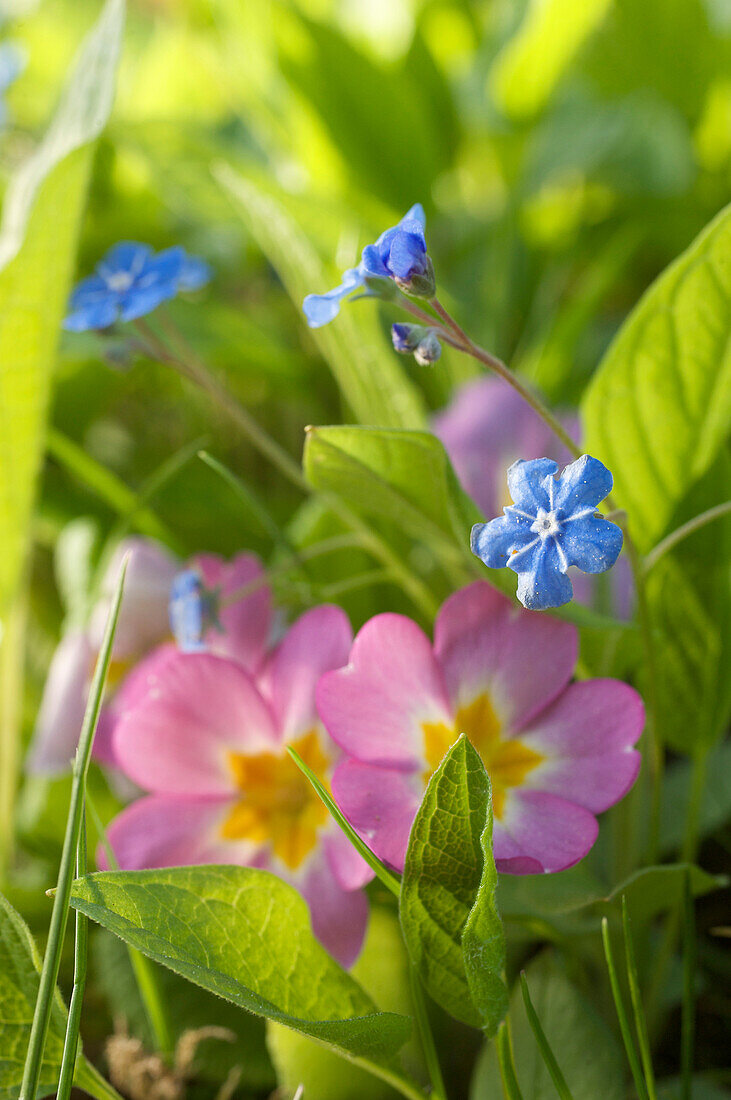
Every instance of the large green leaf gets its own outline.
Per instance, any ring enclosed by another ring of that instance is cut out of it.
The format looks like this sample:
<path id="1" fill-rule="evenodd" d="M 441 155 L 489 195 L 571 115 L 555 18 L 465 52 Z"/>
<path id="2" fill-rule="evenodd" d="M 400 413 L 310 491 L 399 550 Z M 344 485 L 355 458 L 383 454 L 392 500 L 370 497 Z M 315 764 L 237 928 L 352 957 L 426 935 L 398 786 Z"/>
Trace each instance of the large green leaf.
<path id="1" fill-rule="evenodd" d="M 346 306 L 334 322 L 312 331 L 313 338 L 327 361 L 345 399 L 360 422 L 399 427 L 421 427 L 427 418 L 423 401 L 384 339 L 373 303 L 362 302 Z M 272 184 L 257 181 L 223 164 L 216 166 L 216 177 L 232 199 L 248 229 L 280 276 L 295 305 L 300 310 L 305 294 L 329 290 L 337 276 L 326 270 L 310 240 L 290 211 L 286 199 Z"/>
<path id="2" fill-rule="evenodd" d="M 38 989 L 41 961 L 31 934 L 25 923 L 4 897 L 0 895 L 0 1048 L 0 1100 L 15 1100 L 19 1093 Z M 36 1097 L 46 1096 L 54 1092 L 57 1084 L 63 1049 L 66 1024 L 66 1010 L 57 991 L 54 1000 Z M 74 1083 L 95 1095 L 100 1095 L 97 1087 L 101 1080 L 83 1056 L 79 1054 Z M 106 1094 L 109 1099 L 114 1093 L 107 1085 Z"/>
<path id="3" fill-rule="evenodd" d="M 624 1060 L 615 1038 L 593 1006 L 569 981 L 550 955 L 544 954 L 530 964 L 526 971 L 532 1002 L 573 1097 L 577 1100 L 625 1100 Z M 556 1092 L 526 1017 L 518 982 L 509 1003 L 517 1078 L 524 1100 L 555 1100 Z M 494 1043 L 486 1047 L 476 1068 L 470 1092 L 470 1100 L 492 1100 L 503 1095 Z"/>
<path id="4" fill-rule="evenodd" d="M 628 510 L 632 535 L 641 551 L 647 551 L 664 531 L 676 507 L 692 484 L 711 466 L 731 427 L 731 313 L 728 307 L 731 288 L 731 207 L 727 207 L 704 231 L 689 249 L 658 278 L 622 327 L 588 388 L 583 405 L 587 451 L 604 461 L 614 475 L 616 504 Z"/>
<path id="5" fill-rule="evenodd" d="M 106 123 L 111 108 L 124 19 L 124 0 L 108 0 L 100 18 L 83 45 L 54 119 L 42 143 L 11 181 L 7 189 L 0 232 L 0 507 L 0 528 L 3 532 L 3 553 L 0 559 L 0 613 L 12 595 L 21 567 L 41 454 L 53 363 L 71 277 L 93 153 L 93 144 Z"/>
<path id="6" fill-rule="evenodd" d="M 101 872 L 76 881 L 72 894 L 72 905 L 151 958 L 198 985 L 254 1013 L 275 1020 L 334 1047 L 364 1063 L 388 1064 L 411 1033 L 411 1020 L 394 1013 L 380 1013 L 367 993 L 328 955 L 312 934 L 307 905 L 293 888 L 269 872 L 234 866 L 205 866 L 133 872 Z"/>
<path id="7" fill-rule="evenodd" d="M 493 1034 L 507 1007 L 507 993 L 501 977 L 505 962 L 505 939 L 493 896 L 497 879 L 492 852 L 492 814 L 489 777 L 477 752 L 464 734 L 452 747 L 432 777 L 413 824 L 406 857 L 400 901 L 400 919 L 409 954 L 431 996 L 456 1018 Z"/>

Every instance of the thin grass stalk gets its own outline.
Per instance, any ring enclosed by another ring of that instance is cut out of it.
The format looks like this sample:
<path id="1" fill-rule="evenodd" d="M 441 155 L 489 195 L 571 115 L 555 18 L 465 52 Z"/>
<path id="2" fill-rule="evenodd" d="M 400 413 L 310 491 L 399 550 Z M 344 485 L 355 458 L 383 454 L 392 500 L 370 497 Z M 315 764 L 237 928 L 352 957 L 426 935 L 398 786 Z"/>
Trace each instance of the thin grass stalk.
<path id="1" fill-rule="evenodd" d="M 520 976 L 521 988 L 526 1014 L 544 1062 L 561 1100 L 573 1100 L 572 1094 L 567 1084 L 543 1029 L 531 1000 L 526 976 L 523 970 Z"/>
<path id="2" fill-rule="evenodd" d="M 446 1088 L 430 1023 L 421 979 L 413 966 L 410 966 L 410 978 L 413 1008 L 422 1049 L 432 1089 L 431 1097 L 435 1100 L 447 1100 Z"/>
<path id="3" fill-rule="evenodd" d="M 496 1038 L 496 1048 L 500 1074 L 505 1100 L 524 1100 L 517 1079 L 512 1047 L 509 1023 L 507 1019 L 499 1027 Z"/>
<path id="4" fill-rule="evenodd" d="M 684 875 L 683 892 L 683 991 L 681 1025 L 681 1100 L 692 1100 L 692 1080 L 694 1056 L 695 1024 L 695 976 L 696 954 L 695 916 L 690 878 L 690 869 Z"/>
<path id="5" fill-rule="evenodd" d="M 72 788 L 57 886 L 54 897 L 47 948 L 44 957 L 21 1086 L 18 1100 L 36 1100 L 36 1096 L 68 917 L 70 897 L 83 814 L 86 778 L 94 739 L 122 596 L 127 565 L 126 558 L 123 563 L 95 670 L 72 772 Z"/>
<path id="6" fill-rule="evenodd" d="M 609 974 L 612 993 L 621 1033 L 637 1094 L 639 1100 L 649 1100 L 647 1090 L 634 1044 L 623 999 L 612 950 L 607 917 L 602 919 L 602 935 L 605 957 Z"/>
<path id="7" fill-rule="evenodd" d="M 88 943 L 88 917 L 77 910 L 75 920 L 74 979 L 69 1009 L 57 1094 L 57 1100 L 69 1100 L 73 1084 L 76 1059 L 78 1051 L 82 1009 L 87 975 Z M 83 877 L 87 871 L 87 844 L 85 811 L 83 811 L 77 851 L 76 868 L 77 877 Z"/>
<path id="8" fill-rule="evenodd" d="M 641 998 L 634 945 L 631 933 L 628 909 L 625 895 L 622 895 L 622 915 L 626 962 L 627 976 L 634 1016 L 636 1033 L 639 1045 L 646 1086 L 649 1100 L 657 1100 L 657 1094 L 647 1024 Z"/>

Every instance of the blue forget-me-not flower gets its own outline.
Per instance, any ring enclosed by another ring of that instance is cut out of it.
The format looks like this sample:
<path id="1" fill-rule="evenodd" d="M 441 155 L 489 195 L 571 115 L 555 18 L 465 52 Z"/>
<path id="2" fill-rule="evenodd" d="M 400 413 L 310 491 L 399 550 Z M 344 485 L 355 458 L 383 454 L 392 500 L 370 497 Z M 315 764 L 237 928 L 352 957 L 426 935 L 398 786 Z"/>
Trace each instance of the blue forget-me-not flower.
<path id="1" fill-rule="evenodd" d="M 64 322 L 64 327 L 71 331 L 83 331 L 107 328 L 118 320 L 130 321 L 150 313 L 163 302 L 176 296 L 179 290 L 195 290 L 210 279 L 210 268 L 200 259 L 188 256 L 182 246 L 175 246 L 156 253 L 148 246 L 135 242 L 121 242 L 112 247 L 97 267 L 95 273 L 81 281 L 72 293 L 69 304 L 69 313 Z"/>
<path id="2" fill-rule="evenodd" d="M 513 504 L 504 508 L 504 515 L 472 528 L 471 549 L 490 568 L 508 567 L 519 575 L 517 597 L 527 609 L 537 610 L 560 606 L 570 601 L 574 591 L 566 570 L 572 565 L 587 573 L 602 573 L 613 566 L 622 548 L 623 534 L 621 528 L 597 514 L 597 505 L 611 492 L 613 481 L 610 471 L 597 459 L 585 454 L 567 466 L 557 479 L 558 464 L 546 458 L 516 461 L 508 470 L 507 481 Z"/>
<path id="3" fill-rule="evenodd" d="M 305 297 L 302 308 L 312 329 L 327 324 L 337 316 L 342 301 L 355 290 L 364 286 L 372 279 L 393 279 L 401 289 L 413 294 L 431 296 L 434 291 L 433 269 L 427 253 L 424 233 L 425 215 L 422 205 L 417 203 L 407 213 L 397 225 L 386 230 L 374 244 L 369 245 L 363 250 L 361 264 L 345 271 L 340 285 L 323 294 L 310 294 Z"/>
<path id="4" fill-rule="evenodd" d="M 418 364 L 425 367 L 435 362 L 440 358 L 442 350 L 439 339 L 433 328 L 409 323 L 394 323 L 391 329 L 392 341 L 394 349 L 401 354 L 413 354 Z"/>
<path id="5" fill-rule="evenodd" d="M 170 591 L 169 608 L 170 625 L 177 644 L 181 651 L 188 653 L 204 651 L 206 647 L 203 639 L 206 631 L 212 623 L 215 593 L 206 589 L 201 575 L 196 568 L 187 568 L 178 573 L 173 580 Z"/>

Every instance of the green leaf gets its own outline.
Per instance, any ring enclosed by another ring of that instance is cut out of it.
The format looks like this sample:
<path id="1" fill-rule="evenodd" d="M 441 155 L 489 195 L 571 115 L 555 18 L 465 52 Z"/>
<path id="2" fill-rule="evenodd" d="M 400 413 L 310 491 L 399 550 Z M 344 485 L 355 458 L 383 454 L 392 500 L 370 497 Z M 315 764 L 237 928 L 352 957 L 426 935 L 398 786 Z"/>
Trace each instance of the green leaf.
<path id="1" fill-rule="evenodd" d="M 493 897 L 497 878 L 492 852 L 492 814 L 489 778 L 480 757 L 464 734 L 452 747 L 432 777 L 413 824 L 406 857 L 400 901 L 400 919 L 409 954 L 431 997 L 457 1019 L 493 1034 L 507 1007 L 507 993 L 501 977 L 505 962 L 505 939 Z"/>
<path id="2" fill-rule="evenodd" d="M 360 422 L 399 427 L 422 427 L 426 418 L 426 411 L 420 394 L 406 376 L 403 368 L 384 338 L 373 302 L 363 301 L 346 305 L 333 323 L 311 331 L 312 337 L 326 360 L 347 402 Z M 215 167 L 215 176 L 229 196 L 264 254 L 278 272 L 296 308 L 300 311 L 305 294 L 329 290 L 338 279 L 322 263 L 310 240 L 289 208 L 285 196 L 275 190 L 271 183 L 258 182 L 224 164 Z"/>
<path id="3" fill-rule="evenodd" d="M 647 551 L 663 534 L 674 511 L 690 487 L 710 467 L 731 427 L 731 313 L 727 307 L 731 289 L 731 207 L 727 207 L 701 234 L 688 250 L 655 281 L 620 330 L 587 390 L 583 404 L 587 451 L 604 461 L 614 475 L 616 505 L 627 510 L 632 534 L 640 550 Z"/>
<path id="4" fill-rule="evenodd" d="M 624 1082 L 624 1059 L 614 1036 L 588 1000 L 574 987 L 548 953 L 544 953 L 525 969 L 533 1004 L 573 1096 L 580 1100 L 623 1100 L 626 1094 Z M 517 982 L 510 999 L 510 1015 L 517 1076 L 524 1100 L 555 1100 L 556 1092 L 527 1020 L 520 989 Z M 494 1043 L 486 1046 L 476 1068 L 469 1100 L 491 1100 L 502 1095 L 499 1071 Z"/>
<path id="5" fill-rule="evenodd" d="M 438 545 L 453 557 L 462 551 L 469 557 L 470 526 L 481 518 L 477 509 L 461 490 L 442 442 L 428 432 L 348 426 L 311 427 L 307 433 L 303 463 L 308 481 L 317 489 L 334 492 L 363 513 L 390 520 L 412 536 Z"/>
<path id="6" fill-rule="evenodd" d="M 82 47 L 55 116 L 42 143 L 11 180 L 6 193 L 0 237 L 0 439 L 0 528 L 3 532 L 3 554 L 0 560 L 0 610 L 10 599 L 21 570 L 42 447 L 54 360 L 71 277 L 93 154 L 93 143 L 102 131 L 111 109 L 124 20 L 124 0 L 108 0 L 101 16 Z"/>
<path id="7" fill-rule="evenodd" d="M 134 872 L 101 872 L 75 881 L 71 904 L 151 958 L 198 985 L 254 1013 L 272 1019 L 337 1048 L 364 1063 L 387 1065 L 411 1033 L 411 1020 L 398 1014 L 380 1013 L 364 990 L 329 956 L 312 935 L 307 905 L 293 888 L 268 872 L 235 866 L 205 866 Z"/>
<path id="8" fill-rule="evenodd" d="M 27 925 L 1 894 L 0 897 L 0 1020 L 0 1100 L 14 1100 L 19 1094 L 28 1043 L 38 989 L 41 961 L 35 944 Z M 66 1011 L 57 989 L 54 998 L 36 1098 L 45 1097 L 55 1092 L 61 1062 L 66 1024 Z M 100 1083 L 96 1070 L 79 1054 L 76 1070 L 76 1084 L 99 1096 L 96 1086 Z M 108 1098 L 116 1094 L 106 1085 Z"/>
<path id="9" fill-rule="evenodd" d="M 706 775 L 700 808 L 698 836 L 702 839 L 722 827 L 731 815 L 731 784 L 727 781 L 731 771 L 731 741 L 718 746 L 709 753 L 706 763 Z M 683 815 L 678 813 L 678 807 L 686 807 L 690 795 L 692 764 L 686 758 L 672 762 L 666 771 L 663 786 L 660 831 L 661 853 L 671 852 L 680 848 L 684 837 L 685 823 Z"/>

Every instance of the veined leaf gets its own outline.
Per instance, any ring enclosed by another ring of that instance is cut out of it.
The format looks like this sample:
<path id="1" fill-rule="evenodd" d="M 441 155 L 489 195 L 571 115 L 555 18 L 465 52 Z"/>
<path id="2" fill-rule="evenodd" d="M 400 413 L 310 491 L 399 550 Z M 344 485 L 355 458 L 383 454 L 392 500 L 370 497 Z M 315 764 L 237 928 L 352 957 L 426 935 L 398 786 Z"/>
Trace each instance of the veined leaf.
<path id="1" fill-rule="evenodd" d="M 4 897 L 0 894 L 0 1005 L 0 1100 L 15 1100 L 19 1093 L 39 983 L 41 960 L 28 927 Z M 61 1062 L 66 1024 L 66 1011 L 59 994 L 56 990 L 44 1052 L 37 1097 L 47 1096 L 55 1092 Z M 117 1094 L 106 1083 L 102 1083 L 97 1073 L 83 1056 L 78 1055 L 75 1083 L 90 1092 L 92 1096 L 99 1096 L 98 1084 L 103 1084 L 101 1095 L 110 1100 Z"/>
<path id="2" fill-rule="evenodd" d="M 618 506 L 627 509 L 632 534 L 640 550 L 647 551 L 663 534 L 674 510 L 690 488 L 711 465 L 731 428 L 731 262 L 731 207 L 727 207 L 655 282 L 622 327 L 587 390 L 583 405 L 587 451 L 603 460 L 614 475 L 614 497 Z"/>
<path id="3" fill-rule="evenodd" d="M 384 339 L 372 302 L 345 306 L 334 323 L 312 331 L 312 335 L 326 360 L 345 398 L 359 421 L 397 427 L 421 427 L 427 417 L 422 399 Z M 217 179 L 230 196 L 260 248 L 278 272 L 297 309 L 301 309 L 303 298 L 310 292 L 324 292 L 333 286 L 333 276 L 326 271 L 310 241 L 271 185 L 259 184 L 222 163 L 215 170 Z"/>
<path id="4" fill-rule="evenodd" d="M 235 866 L 204 866 L 132 872 L 101 872 L 76 881 L 72 893 L 72 905 L 154 960 L 208 990 L 256 1014 L 275 1020 L 336 1048 L 363 1063 L 387 1066 L 411 1033 L 411 1020 L 393 1013 L 379 1013 L 371 998 L 327 953 L 312 935 L 307 905 L 293 888 L 268 872 Z"/>
<path id="5" fill-rule="evenodd" d="M 624 1079 L 625 1072 L 623 1055 L 612 1033 L 590 1003 L 571 983 L 548 953 L 543 953 L 525 969 L 533 1004 L 573 1096 L 578 1100 L 623 1100 L 626 1094 Z M 528 1023 L 518 981 L 511 995 L 510 1012 L 516 1069 L 523 1100 L 555 1100 L 557 1093 Z M 470 1092 L 470 1100 L 491 1100 L 502 1095 L 495 1045 L 489 1043 L 477 1065 Z"/>
<path id="6" fill-rule="evenodd" d="M 507 993 L 501 977 L 505 962 L 505 940 L 493 896 L 497 879 L 492 853 L 492 816 L 489 779 L 478 753 L 464 734 L 453 746 L 432 777 L 413 824 L 406 857 L 400 901 L 400 920 L 410 956 L 432 998 L 458 1019 L 493 1034 L 507 1007 Z"/>
<path id="7" fill-rule="evenodd" d="M 4 543 L 0 566 L 0 612 L 10 599 L 20 573 L 37 472 L 39 468 L 53 363 L 71 277 L 93 153 L 93 143 L 106 123 L 112 105 L 116 67 L 120 49 L 124 16 L 124 0 L 108 0 L 101 16 L 82 47 L 58 109 L 41 145 L 11 180 L 6 195 L 0 232 L 0 436 L 4 442 L 0 456 L 0 522 Z"/>

